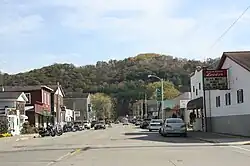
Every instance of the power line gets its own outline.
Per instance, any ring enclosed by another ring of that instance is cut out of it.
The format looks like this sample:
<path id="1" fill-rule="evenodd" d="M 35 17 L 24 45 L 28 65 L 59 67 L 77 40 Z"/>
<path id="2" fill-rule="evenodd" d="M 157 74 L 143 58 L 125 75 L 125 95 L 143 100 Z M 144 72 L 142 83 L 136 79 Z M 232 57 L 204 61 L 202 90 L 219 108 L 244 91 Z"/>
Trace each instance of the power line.
<path id="1" fill-rule="evenodd" d="M 212 49 L 225 35 L 232 29 L 235 24 L 236 26 L 236 24 L 245 14 L 250 8 L 250 6 L 248 6 L 236 20 L 225 30 L 219 38 L 217 38 L 217 40 L 211 45 L 210 49 Z"/>

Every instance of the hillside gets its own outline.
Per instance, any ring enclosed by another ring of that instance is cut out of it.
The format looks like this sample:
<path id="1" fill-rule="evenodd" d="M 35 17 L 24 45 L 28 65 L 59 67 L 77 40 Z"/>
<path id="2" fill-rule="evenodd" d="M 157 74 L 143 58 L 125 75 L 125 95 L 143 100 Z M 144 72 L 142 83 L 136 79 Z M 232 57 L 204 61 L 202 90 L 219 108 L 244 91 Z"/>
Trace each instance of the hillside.
<path id="1" fill-rule="evenodd" d="M 68 95 L 76 95 L 80 92 L 89 92 L 93 93 L 98 92 L 104 92 L 117 98 L 123 107 L 130 102 L 140 98 L 145 91 L 145 85 L 158 80 L 148 78 L 148 74 L 153 74 L 172 82 L 179 91 L 189 91 L 189 74 L 194 70 L 197 65 L 205 65 L 201 62 L 196 60 L 191 60 L 176 58 L 169 56 L 154 54 L 140 54 L 135 57 L 131 57 L 123 60 L 111 60 L 107 62 L 100 61 L 95 64 L 97 65 L 89 65 L 78 67 L 76 67 L 72 64 L 56 64 L 27 72 L 14 75 L 9 75 L 5 74 L 4 79 L 4 85 L 21 85 L 50 84 L 55 84 L 58 80 L 63 86 Z M 215 64 L 213 59 L 209 59 L 206 65 Z M 68 93 L 70 92 L 78 92 L 76 93 Z"/>

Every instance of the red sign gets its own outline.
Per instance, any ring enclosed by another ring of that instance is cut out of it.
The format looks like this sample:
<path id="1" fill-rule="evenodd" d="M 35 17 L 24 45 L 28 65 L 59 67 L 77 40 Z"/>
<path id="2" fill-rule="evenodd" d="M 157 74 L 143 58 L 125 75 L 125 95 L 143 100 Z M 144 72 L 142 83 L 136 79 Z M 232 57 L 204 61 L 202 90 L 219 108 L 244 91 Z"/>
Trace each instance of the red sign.
<path id="1" fill-rule="evenodd" d="M 204 73 L 204 77 L 227 77 L 227 69 L 222 69 L 218 70 L 205 70 Z"/>
<path id="2" fill-rule="evenodd" d="M 206 90 L 227 90 L 228 88 L 228 80 L 227 75 L 228 77 L 227 71 L 228 73 L 227 69 L 222 69 L 218 70 L 203 70 L 203 86 L 204 84 L 203 89 Z"/>

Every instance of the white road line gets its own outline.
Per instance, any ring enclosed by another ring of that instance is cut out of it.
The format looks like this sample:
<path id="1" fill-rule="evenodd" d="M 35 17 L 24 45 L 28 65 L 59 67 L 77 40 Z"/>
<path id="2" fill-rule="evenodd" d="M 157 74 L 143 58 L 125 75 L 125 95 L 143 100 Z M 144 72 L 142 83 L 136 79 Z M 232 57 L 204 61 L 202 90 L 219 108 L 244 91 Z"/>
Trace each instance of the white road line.
<path id="1" fill-rule="evenodd" d="M 242 150 L 250 152 L 250 149 L 242 148 L 244 147 L 234 146 L 230 146 L 230 147 Z"/>

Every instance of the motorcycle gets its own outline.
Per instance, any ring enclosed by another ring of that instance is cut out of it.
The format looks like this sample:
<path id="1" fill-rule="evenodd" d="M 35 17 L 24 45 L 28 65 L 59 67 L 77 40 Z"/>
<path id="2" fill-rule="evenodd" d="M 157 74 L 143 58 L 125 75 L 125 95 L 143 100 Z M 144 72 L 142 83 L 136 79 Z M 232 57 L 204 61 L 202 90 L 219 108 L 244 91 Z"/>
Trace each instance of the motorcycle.
<path id="1" fill-rule="evenodd" d="M 52 126 L 48 125 L 46 128 L 42 127 L 39 128 L 39 134 L 41 137 L 50 136 L 54 137 L 56 134 L 56 133 Z"/>
<path id="2" fill-rule="evenodd" d="M 60 125 L 55 125 L 53 130 L 54 130 L 57 136 L 61 136 L 63 133 L 63 131 Z"/>

